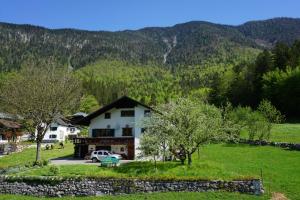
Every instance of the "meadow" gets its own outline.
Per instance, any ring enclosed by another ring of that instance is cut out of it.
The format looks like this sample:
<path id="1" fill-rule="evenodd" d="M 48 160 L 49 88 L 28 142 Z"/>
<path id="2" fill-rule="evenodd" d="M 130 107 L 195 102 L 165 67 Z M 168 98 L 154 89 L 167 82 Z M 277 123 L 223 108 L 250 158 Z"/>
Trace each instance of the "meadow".
<path id="1" fill-rule="evenodd" d="M 16 166 L 23 166 L 27 164 L 33 163 L 35 160 L 36 152 L 36 148 L 28 148 L 23 151 L 24 152 L 18 153 L 13 153 L 7 156 L 0 158 L 0 170 L 3 169 Z M 41 153 L 41 159 L 44 160 L 48 160 L 61 157 L 72 156 L 74 151 L 73 144 L 69 142 L 65 144 L 63 149 L 60 148 L 58 144 L 54 146 L 54 150 L 45 150 L 45 148 L 42 148 Z"/>

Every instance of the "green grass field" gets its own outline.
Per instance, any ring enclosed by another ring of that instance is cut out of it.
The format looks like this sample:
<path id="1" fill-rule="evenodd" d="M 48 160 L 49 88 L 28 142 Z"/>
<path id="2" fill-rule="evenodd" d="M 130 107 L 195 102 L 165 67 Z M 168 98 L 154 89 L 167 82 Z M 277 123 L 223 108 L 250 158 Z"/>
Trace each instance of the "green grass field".
<path id="1" fill-rule="evenodd" d="M 36 148 L 27 148 L 29 149 L 25 149 L 22 153 L 14 153 L 10 155 L 0 158 L 0 170 L 6 168 L 21 165 L 35 161 L 35 156 Z M 72 156 L 74 152 L 73 144 L 71 143 L 66 143 L 64 149 L 60 149 L 57 144 L 53 150 L 46 150 L 42 149 L 41 154 L 41 158 L 45 160 L 55 158 L 68 156 Z"/>
<path id="2" fill-rule="evenodd" d="M 60 166 L 60 176 L 101 176 L 124 177 L 166 177 L 212 179 L 221 179 L 226 180 L 239 179 L 251 177 L 260 177 L 260 172 L 262 168 L 264 185 L 266 190 L 266 196 L 269 196 L 271 192 L 279 192 L 284 194 L 291 199 L 295 199 L 299 196 L 300 174 L 300 167 L 299 169 L 300 157 L 299 152 L 295 151 L 290 151 L 279 148 L 263 146 L 235 145 L 220 144 L 216 145 L 209 145 L 202 148 L 200 152 L 200 157 L 194 153 L 194 161 L 191 167 L 183 166 L 176 162 L 159 163 L 157 173 L 152 163 L 147 162 L 141 163 L 130 163 L 117 168 L 103 168 L 93 165 L 88 166 L 84 165 L 70 165 Z M 36 169 L 19 173 L 19 175 L 40 175 L 45 176 L 50 175 L 49 166 Z"/>
<path id="3" fill-rule="evenodd" d="M 15 195 L 0 195 L 0 199 L 3 200 L 38 200 L 42 199 L 49 200 L 169 200 L 167 199 L 178 200 L 186 199 L 193 200 L 197 200 L 201 199 L 206 200 L 213 200 L 217 199 L 222 200 L 230 200 L 234 199 L 243 200 L 258 200 L 267 199 L 264 197 L 262 197 L 250 195 L 244 195 L 236 193 L 220 192 L 210 192 L 200 193 L 184 192 L 180 193 L 172 192 L 170 193 L 163 193 L 141 194 L 128 195 L 114 196 L 92 197 L 74 197 L 52 198 L 46 198 L 34 197 Z"/>
<path id="4" fill-rule="evenodd" d="M 280 142 L 281 142 L 300 143 L 300 124 L 274 124 L 271 131 L 271 135 L 269 141 Z M 241 136 L 243 138 L 248 138 L 248 134 L 247 131 L 242 131 Z"/>
<path id="5" fill-rule="evenodd" d="M 275 124 L 272 130 L 270 141 L 283 142 L 300 143 L 300 124 Z"/>

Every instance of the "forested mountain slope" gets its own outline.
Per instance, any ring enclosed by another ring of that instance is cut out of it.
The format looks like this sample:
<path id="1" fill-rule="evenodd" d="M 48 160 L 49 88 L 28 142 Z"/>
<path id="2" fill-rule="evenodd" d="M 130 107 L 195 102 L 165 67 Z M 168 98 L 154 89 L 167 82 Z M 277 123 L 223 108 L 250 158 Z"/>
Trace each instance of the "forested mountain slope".
<path id="1" fill-rule="evenodd" d="M 300 38 L 300 19 L 284 18 L 277 18 L 269 20 L 249 22 L 239 26 L 230 26 L 197 21 L 180 24 L 171 27 L 155 28 L 148 28 L 132 31 L 128 30 L 124 31 L 111 32 L 105 31 L 88 31 L 69 29 L 59 29 L 55 30 L 29 25 L 19 25 L 4 23 L 0 23 L 0 71 L 6 71 L 20 67 L 22 63 L 32 59 L 45 59 L 50 57 L 55 60 L 60 64 L 69 65 L 75 68 L 79 68 L 98 60 L 109 59 L 115 59 L 143 64 L 147 64 L 152 63 L 161 66 L 165 65 L 174 67 L 179 65 L 184 66 L 188 65 L 212 63 L 235 63 L 241 60 L 246 60 L 255 56 L 262 48 L 270 48 L 276 43 L 281 41 L 291 44 L 295 40 Z"/>

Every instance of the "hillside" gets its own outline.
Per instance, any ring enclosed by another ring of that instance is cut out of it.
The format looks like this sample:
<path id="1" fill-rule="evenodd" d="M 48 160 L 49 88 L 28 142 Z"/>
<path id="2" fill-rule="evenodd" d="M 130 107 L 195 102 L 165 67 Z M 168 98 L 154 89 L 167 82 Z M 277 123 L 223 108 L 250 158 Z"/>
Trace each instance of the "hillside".
<path id="1" fill-rule="evenodd" d="M 116 59 L 144 64 L 154 63 L 158 65 L 170 65 L 168 66 L 214 63 L 233 63 L 237 61 L 251 58 L 257 54 L 262 48 L 270 48 L 277 42 L 283 41 L 290 44 L 295 40 L 300 38 L 300 19 L 284 18 L 277 18 L 269 20 L 248 22 L 239 26 L 230 26 L 198 21 L 190 22 L 169 27 L 159 28 L 145 28 L 133 31 L 128 30 L 115 32 L 101 31 L 88 31 L 69 29 L 58 29 L 54 30 L 30 25 L 19 25 L 4 23 L 0 23 L 0 67 L 1 71 L 7 71 L 21 66 L 23 62 L 32 59 L 42 59 L 51 57 L 61 64 L 70 65 L 75 68 L 79 68 L 100 59 Z"/>

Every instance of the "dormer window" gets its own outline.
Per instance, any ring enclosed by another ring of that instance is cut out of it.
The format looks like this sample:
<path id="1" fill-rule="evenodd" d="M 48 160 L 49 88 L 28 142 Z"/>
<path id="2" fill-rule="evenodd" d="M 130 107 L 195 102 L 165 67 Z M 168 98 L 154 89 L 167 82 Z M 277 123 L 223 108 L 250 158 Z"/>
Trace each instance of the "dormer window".
<path id="1" fill-rule="evenodd" d="M 105 113 L 105 117 L 103 118 L 107 119 L 110 119 L 111 117 L 111 113 Z"/>
<path id="2" fill-rule="evenodd" d="M 134 110 L 122 110 L 121 113 L 121 117 L 134 117 L 135 115 L 135 114 Z"/>

